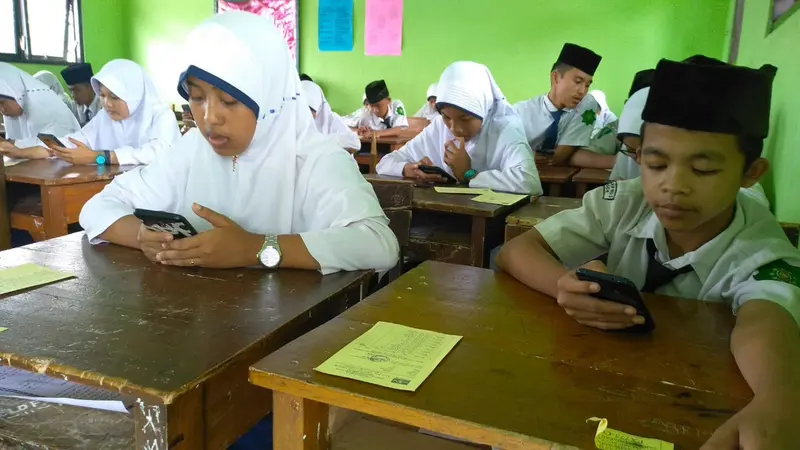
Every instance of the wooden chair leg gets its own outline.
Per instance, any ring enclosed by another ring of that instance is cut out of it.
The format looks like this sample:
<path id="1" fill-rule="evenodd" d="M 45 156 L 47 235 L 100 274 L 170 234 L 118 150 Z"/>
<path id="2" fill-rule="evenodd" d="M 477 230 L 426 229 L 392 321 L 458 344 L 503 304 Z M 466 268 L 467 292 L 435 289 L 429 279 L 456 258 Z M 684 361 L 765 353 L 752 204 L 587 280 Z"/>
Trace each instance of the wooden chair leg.
<path id="1" fill-rule="evenodd" d="M 376 173 L 376 168 L 378 161 L 377 137 L 375 132 L 373 132 L 372 137 L 370 153 L 370 173 Z"/>

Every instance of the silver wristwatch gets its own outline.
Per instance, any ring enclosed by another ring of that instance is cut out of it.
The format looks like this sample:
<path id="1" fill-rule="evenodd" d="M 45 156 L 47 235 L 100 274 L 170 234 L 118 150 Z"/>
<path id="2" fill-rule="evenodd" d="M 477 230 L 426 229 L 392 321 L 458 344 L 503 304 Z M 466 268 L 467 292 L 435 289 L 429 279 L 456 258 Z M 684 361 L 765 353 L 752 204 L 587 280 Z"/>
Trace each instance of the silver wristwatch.
<path id="1" fill-rule="evenodd" d="M 273 269 L 278 267 L 282 259 L 282 255 L 279 244 L 277 235 L 267 235 L 261 249 L 257 255 L 258 259 L 263 266 L 270 269 Z"/>

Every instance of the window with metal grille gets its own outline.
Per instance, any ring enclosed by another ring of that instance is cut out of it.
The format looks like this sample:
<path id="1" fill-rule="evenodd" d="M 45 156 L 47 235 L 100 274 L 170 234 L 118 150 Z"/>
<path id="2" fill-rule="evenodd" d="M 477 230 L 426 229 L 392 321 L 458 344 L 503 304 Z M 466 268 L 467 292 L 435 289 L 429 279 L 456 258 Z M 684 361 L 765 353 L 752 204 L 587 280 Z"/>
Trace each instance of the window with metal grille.
<path id="1" fill-rule="evenodd" d="M 80 0 L 0 0 L 0 60 L 12 62 L 28 62 L 62 64 L 83 61 L 82 40 L 82 30 L 80 18 Z"/>

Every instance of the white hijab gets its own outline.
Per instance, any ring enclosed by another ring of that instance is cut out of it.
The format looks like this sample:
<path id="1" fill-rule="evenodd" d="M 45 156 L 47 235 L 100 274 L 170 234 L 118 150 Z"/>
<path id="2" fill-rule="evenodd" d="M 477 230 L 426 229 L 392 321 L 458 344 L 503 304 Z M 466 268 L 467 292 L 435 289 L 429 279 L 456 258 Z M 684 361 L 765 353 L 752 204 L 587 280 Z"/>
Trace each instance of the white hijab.
<path id="1" fill-rule="evenodd" d="M 159 99 L 154 83 L 139 65 L 132 61 L 124 59 L 118 59 L 108 62 L 90 81 L 95 94 L 99 97 L 101 84 L 118 97 L 126 102 L 130 116 L 120 121 L 113 120 L 104 109 L 99 110 L 89 123 L 81 130 L 90 148 L 97 149 L 112 150 L 122 147 L 140 148 L 164 132 L 158 130 L 161 121 L 166 118 L 173 133 L 163 138 L 170 143 L 179 135 L 177 121 L 167 105 Z M 80 136 L 75 136 L 80 140 Z"/>
<path id="2" fill-rule="evenodd" d="M 437 82 L 428 87 L 426 94 L 426 102 L 420 109 L 413 117 L 424 118 L 431 121 L 440 114 L 439 113 L 434 106 L 433 108 L 428 101 L 431 97 L 435 97 L 437 95 L 436 92 Z"/>
<path id="3" fill-rule="evenodd" d="M 21 148 L 38 145 L 37 134 L 42 133 L 52 134 L 56 136 L 63 136 L 78 130 L 80 126 L 75 117 L 61 98 L 46 85 L 23 71 L 9 64 L 0 62 L 0 95 L 14 99 L 22 108 L 23 114 L 18 117 L 3 116 L 7 139 L 16 140 L 15 145 Z"/>
<path id="4" fill-rule="evenodd" d="M 332 111 L 326 99 L 322 90 L 318 85 L 311 81 L 305 81 L 301 82 L 305 97 L 309 105 L 316 113 L 314 120 L 318 131 L 325 135 L 331 136 L 340 146 L 346 149 L 352 149 L 357 150 L 361 148 L 361 143 L 357 134 L 353 132 L 339 115 Z"/>
<path id="5" fill-rule="evenodd" d="M 53 73 L 46 70 L 42 70 L 33 75 L 33 77 L 44 84 L 59 96 L 63 96 L 66 95 L 66 92 L 61 84 L 57 78 Z"/>

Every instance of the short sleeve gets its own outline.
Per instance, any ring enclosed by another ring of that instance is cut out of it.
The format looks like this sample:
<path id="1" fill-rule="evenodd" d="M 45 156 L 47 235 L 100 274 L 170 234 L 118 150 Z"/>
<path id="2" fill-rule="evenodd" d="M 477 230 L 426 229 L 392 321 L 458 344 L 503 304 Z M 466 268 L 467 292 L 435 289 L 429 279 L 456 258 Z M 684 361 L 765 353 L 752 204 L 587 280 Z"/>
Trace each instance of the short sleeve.
<path id="1" fill-rule="evenodd" d="M 596 112 L 600 107 L 591 96 L 587 96 L 578 106 L 567 122 L 564 125 L 562 130 L 559 130 L 559 135 L 557 145 L 562 146 L 589 147 L 597 116 Z"/>
<path id="2" fill-rule="evenodd" d="M 409 125 L 407 116 L 407 112 L 402 102 L 398 100 L 394 105 L 394 119 L 392 125 L 393 128 L 401 128 L 408 127 Z"/>
<path id="3" fill-rule="evenodd" d="M 735 314 L 742 305 L 752 300 L 764 300 L 773 302 L 781 306 L 792 315 L 796 322 L 800 327 L 800 258 L 791 261 L 791 264 L 785 260 L 778 260 L 761 267 L 746 280 L 735 285 L 727 295 L 732 299 L 732 307 Z"/>

